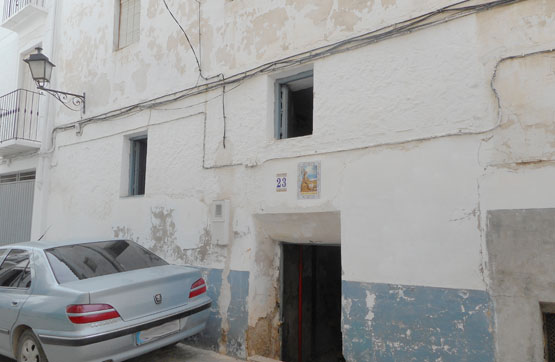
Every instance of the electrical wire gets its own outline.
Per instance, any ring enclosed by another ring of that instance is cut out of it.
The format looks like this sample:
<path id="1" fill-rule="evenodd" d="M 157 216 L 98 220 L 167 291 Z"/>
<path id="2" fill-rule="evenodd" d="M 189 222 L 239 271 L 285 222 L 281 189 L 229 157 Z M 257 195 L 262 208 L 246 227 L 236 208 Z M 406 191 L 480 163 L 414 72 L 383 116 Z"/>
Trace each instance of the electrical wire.
<path id="1" fill-rule="evenodd" d="M 201 43 L 201 5 L 200 1 L 196 0 L 198 7 L 198 23 L 199 31 L 198 29 L 199 49 L 199 57 L 197 57 L 196 53 L 188 35 L 167 4 L 165 0 L 163 0 L 165 6 L 167 10 L 175 22 L 179 27 L 183 33 L 191 49 L 197 64 L 199 72 L 199 76 L 195 85 L 197 87 L 201 77 L 206 81 L 216 78 L 220 78 L 223 84 L 222 89 L 222 107 L 223 129 L 223 135 L 222 140 L 223 148 L 226 149 L 226 119 L 227 119 L 225 111 L 225 77 L 223 73 L 220 73 L 213 77 L 208 77 L 204 75 L 201 65 L 201 56 L 202 52 Z"/>
<path id="2" fill-rule="evenodd" d="M 192 51 L 198 67 L 199 71 L 202 75 L 201 68 L 201 67 L 199 59 L 196 54 L 195 50 L 186 32 L 174 15 L 173 13 L 168 6 L 166 2 L 166 0 L 162 0 L 167 10 L 173 19 L 179 27 L 183 33 Z"/>
<path id="3" fill-rule="evenodd" d="M 359 48 L 371 44 L 457 19 L 466 16 L 497 7 L 522 2 L 528 0 L 496 0 L 483 4 L 461 7 L 456 7 L 472 0 L 464 0 L 419 16 L 383 27 L 369 32 L 334 43 L 309 50 L 274 61 L 263 64 L 225 78 L 222 74 L 209 78 L 200 75 L 205 80 L 212 79 L 219 76 L 220 79 L 211 81 L 135 104 L 117 109 L 53 128 L 52 133 L 74 128 L 79 124 L 83 128 L 86 124 L 105 121 L 136 113 L 149 108 L 161 106 L 213 90 L 225 86 L 240 84 L 249 79 L 259 75 L 314 61 L 315 60 Z M 201 73 L 200 61 L 197 57 L 190 41 L 189 42 Z M 183 28 L 172 13 L 172 18 L 176 21 L 189 40 L 189 38 Z M 433 19 L 440 15 L 446 15 L 442 18 Z"/>

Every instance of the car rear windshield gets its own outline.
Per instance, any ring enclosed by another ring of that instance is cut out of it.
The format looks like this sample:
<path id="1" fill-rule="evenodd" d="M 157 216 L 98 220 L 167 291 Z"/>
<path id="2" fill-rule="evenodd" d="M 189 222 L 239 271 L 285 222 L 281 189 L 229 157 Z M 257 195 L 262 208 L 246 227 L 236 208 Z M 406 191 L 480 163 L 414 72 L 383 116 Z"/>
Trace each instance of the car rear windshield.
<path id="1" fill-rule="evenodd" d="M 81 280 L 105 275 L 158 266 L 169 264 L 161 258 L 137 244 L 133 242 L 124 240 L 115 240 L 113 241 L 107 241 L 79 244 L 57 247 L 45 250 L 46 254 L 56 278 L 60 284 L 76 280 Z"/>

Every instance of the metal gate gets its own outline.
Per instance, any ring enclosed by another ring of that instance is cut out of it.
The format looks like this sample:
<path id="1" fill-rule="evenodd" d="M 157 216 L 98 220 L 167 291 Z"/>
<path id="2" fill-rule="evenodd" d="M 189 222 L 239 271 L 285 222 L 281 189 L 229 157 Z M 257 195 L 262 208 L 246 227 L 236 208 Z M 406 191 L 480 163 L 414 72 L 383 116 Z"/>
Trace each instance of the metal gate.
<path id="1" fill-rule="evenodd" d="M 0 183 L 0 245 L 3 245 L 30 240 L 34 192 L 35 180 L 30 180 Z"/>

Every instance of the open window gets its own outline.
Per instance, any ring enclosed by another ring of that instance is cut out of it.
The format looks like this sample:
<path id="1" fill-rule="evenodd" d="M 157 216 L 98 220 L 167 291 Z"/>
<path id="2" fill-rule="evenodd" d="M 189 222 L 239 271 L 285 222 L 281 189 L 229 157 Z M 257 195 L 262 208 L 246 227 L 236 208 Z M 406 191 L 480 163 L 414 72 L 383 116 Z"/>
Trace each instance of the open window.
<path id="1" fill-rule="evenodd" d="M 276 125 L 275 130 L 275 139 L 283 139 L 311 135 L 313 132 L 313 71 L 309 70 L 289 77 L 278 79 L 275 84 L 276 108 L 275 121 Z"/>

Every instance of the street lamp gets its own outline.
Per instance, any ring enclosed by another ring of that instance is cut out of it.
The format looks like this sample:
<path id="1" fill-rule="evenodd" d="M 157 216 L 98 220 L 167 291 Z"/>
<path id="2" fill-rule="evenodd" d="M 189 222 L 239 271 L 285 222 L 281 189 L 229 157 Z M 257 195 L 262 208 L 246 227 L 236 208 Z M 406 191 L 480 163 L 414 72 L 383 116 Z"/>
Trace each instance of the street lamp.
<path id="1" fill-rule="evenodd" d="M 50 89 L 43 87 L 50 81 L 52 70 L 55 65 L 50 61 L 48 57 L 41 53 L 42 48 L 38 47 L 36 48 L 37 54 L 31 54 L 28 58 L 24 60 L 29 66 L 33 80 L 37 83 L 37 89 L 45 91 L 53 96 L 70 110 L 77 111 L 82 110 L 83 114 L 85 113 L 85 92 L 81 95 Z"/>

